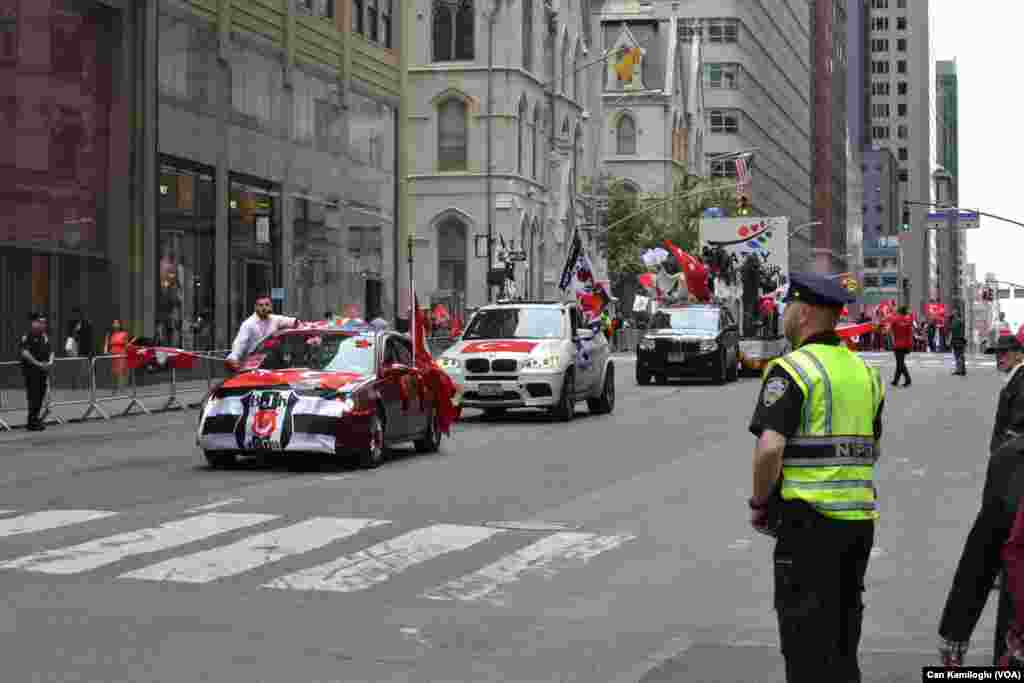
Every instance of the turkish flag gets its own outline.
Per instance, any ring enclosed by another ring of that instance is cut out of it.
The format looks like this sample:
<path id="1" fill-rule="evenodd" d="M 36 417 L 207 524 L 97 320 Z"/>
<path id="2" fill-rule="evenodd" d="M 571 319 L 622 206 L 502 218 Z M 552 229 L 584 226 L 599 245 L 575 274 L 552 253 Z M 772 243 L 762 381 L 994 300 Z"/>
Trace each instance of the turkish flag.
<path id="1" fill-rule="evenodd" d="M 711 293 L 708 283 L 708 272 L 703 263 L 688 253 L 683 251 L 669 240 L 665 240 L 665 245 L 675 257 L 685 278 L 689 292 L 701 302 L 711 301 Z"/>

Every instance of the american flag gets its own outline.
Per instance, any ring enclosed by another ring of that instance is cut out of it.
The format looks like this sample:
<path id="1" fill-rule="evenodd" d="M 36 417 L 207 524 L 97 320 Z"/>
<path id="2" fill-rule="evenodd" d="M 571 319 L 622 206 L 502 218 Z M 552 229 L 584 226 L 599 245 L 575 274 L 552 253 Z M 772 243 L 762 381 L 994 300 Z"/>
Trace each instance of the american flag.
<path id="1" fill-rule="evenodd" d="M 739 192 L 742 192 L 751 185 L 751 178 L 748 167 L 746 156 L 736 157 L 735 164 L 737 179 L 737 188 Z"/>

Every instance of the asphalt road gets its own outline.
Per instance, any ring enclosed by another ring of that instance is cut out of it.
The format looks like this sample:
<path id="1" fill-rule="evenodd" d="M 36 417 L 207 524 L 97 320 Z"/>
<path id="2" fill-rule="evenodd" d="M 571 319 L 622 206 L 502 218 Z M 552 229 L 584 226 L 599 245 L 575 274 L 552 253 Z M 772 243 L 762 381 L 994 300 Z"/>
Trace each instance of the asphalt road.
<path id="1" fill-rule="evenodd" d="M 753 439 L 746 430 L 759 384 L 752 378 L 722 387 L 696 382 L 637 388 L 631 360 L 618 359 L 618 405 L 611 416 L 580 415 L 570 426 L 526 413 L 487 421 L 472 410 L 437 456 L 401 452 L 377 471 L 361 471 L 335 462 L 255 462 L 231 471 L 210 471 L 192 445 L 196 410 L 55 427 L 41 434 L 0 433 L 0 590 L 7 597 L 0 611 L 3 681 L 199 682 L 428 681 L 734 682 L 783 680 L 771 598 L 770 539 L 753 534 L 746 521 Z M 883 507 L 868 583 L 862 659 L 866 681 L 918 681 L 922 664 L 933 663 L 937 620 L 967 531 L 977 510 L 999 378 L 991 364 L 972 362 L 967 378 L 951 377 L 944 357 L 915 357 L 911 389 L 890 389 L 879 484 Z M 991 649 L 992 605 L 975 637 L 974 662 L 983 663 Z"/>

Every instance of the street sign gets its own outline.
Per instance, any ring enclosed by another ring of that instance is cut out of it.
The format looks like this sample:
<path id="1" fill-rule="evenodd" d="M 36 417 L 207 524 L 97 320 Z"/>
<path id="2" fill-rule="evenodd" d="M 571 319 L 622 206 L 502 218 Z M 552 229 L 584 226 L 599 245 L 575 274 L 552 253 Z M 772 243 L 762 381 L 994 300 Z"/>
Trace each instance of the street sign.
<path id="1" fill-rule="evenodd" d="M 928 214 L 928 228 L 938 230 L 950 229 L 952 221 L 957 221 L 956 229 L 960 230 L 969 229 L 976 229 L 980 227 L 978 212 L 960 209 L 958 217 L 951 216 L 953 210 L 948 210 L 930 211 Z"/>

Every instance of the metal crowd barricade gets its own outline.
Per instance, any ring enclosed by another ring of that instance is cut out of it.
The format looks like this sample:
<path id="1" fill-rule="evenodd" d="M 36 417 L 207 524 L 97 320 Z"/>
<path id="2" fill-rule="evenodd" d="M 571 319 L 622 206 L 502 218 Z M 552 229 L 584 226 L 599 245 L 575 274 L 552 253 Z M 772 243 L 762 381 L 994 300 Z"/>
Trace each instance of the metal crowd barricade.
<path id="1" fill-rule="evenodd" d="M 49 374 L 47 391 L 40 416 L 40 421 L 45 422 L 48 418 L 62 425 L 66 422 L 64 417 L 54 412 L 54 408 L 63 408 L 69 406 L 88 406 L 92 401 L 92 366 L 91 359 L 87 357 L 72 357 L 68 358 L 55 358 Z"/>
<path id="2" fill-rule="evenodd" d="M 2 414 L 21 410 L 27 414 L 27 407 L 24 381 L 20 361 L 6 361 L 0 363 L 0 429 L 8 432 L 12 429 L 9 423 L 3 419 Z"/>

